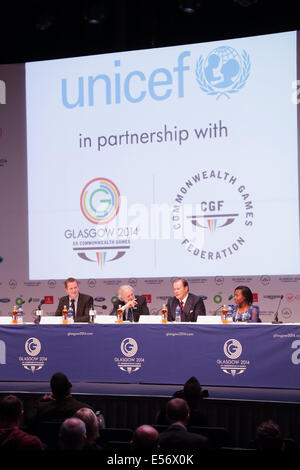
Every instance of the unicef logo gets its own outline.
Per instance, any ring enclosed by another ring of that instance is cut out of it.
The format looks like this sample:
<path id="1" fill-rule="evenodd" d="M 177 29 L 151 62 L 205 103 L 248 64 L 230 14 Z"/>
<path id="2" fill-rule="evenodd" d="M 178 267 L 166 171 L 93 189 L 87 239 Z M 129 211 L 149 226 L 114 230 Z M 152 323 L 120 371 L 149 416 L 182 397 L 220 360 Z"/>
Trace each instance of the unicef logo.
<path id="1" fill-rule="evenodd" d="M 135 355 L 137 353 L 138 347 L 137 342 L 132 338 L 126 338 L 122 341 L 121 346 L 121 351 L 123 355 L 127 357 L 131 357 Z"/>
<path id="2" fill-rule="evenodd" d="M 230 99 L 230 95 L 239 91 L 246 83 L 250 73 L 250 61 L 249 56 L 244 50 L 241 55 L 233 48 L 229 46 L 220 46 L 210 52 L 206 59 L 201 56 L 199 58 L 196 65 L 196 78 L 201 90 L 209 95 L 215 95 L 218 100 L 222 95 Z"/>
<path id="3" fill-rule="evenodd" d="M 41 349 L 41 344 L 39 340 L 36 338 L 32 337 L 28 339 L 27 340 L 25 344 L 25 349 L 28 355 L 31 356 L 36 356 L 40 353 Z"/>
<path id="4" fill-rule="evenodd" d="M 120 194 L 118 189 L 114 183 L 108 179 L 104 178 L 96 178 L 87 183 L 83 189 L 80 200 L 80 204 L 83 215 L 91 222 L 95 224 L 105 224 L 111 221 L 118 213 L 120 205 Z"/>
<path id="5" fill-rule="evenodd" d="M 230 359 L 237 359 L 242 353 L 242 346 L 240 342 L 238 340 L 234 339 L 230 339 L 225 342 L 224 347 L 223 349 L 226 356 Z"/>

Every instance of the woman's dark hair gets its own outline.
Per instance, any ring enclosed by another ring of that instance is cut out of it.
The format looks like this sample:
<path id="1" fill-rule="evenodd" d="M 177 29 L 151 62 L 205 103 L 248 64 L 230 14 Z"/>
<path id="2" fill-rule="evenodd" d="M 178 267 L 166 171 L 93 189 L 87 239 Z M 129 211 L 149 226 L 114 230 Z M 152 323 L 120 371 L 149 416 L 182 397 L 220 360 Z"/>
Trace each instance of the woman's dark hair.
<path id="1" fill-rule="evenodd" d="M 245 299 L 249 306 L 250 305 L 253 303 L 253 295 L 251 290 L 246 286 L 239 286 L 235 288 L 235 292 L 237 290 L 241 290 L 243 295 Z"/>

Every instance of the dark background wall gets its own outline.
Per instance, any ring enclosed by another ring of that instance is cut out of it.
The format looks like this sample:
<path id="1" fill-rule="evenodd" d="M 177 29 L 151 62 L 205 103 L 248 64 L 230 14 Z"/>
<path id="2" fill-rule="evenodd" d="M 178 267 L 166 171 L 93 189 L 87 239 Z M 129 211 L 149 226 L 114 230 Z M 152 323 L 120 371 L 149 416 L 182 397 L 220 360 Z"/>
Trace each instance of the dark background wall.
<path id="1" fill-rule="evenodd" d="M 1 5 L 0 24 L 0 36 L 1 42 L 0 63 L 13 63 L 120 51 L 177 45 L 276 32 L 297 29 L 299 24 L 297 9 L 298 2 L 290 0 L 275 2 L 271 0 L 42 0 L 29 0 L 22 2 L 6 2 L 5 6 Z"/>

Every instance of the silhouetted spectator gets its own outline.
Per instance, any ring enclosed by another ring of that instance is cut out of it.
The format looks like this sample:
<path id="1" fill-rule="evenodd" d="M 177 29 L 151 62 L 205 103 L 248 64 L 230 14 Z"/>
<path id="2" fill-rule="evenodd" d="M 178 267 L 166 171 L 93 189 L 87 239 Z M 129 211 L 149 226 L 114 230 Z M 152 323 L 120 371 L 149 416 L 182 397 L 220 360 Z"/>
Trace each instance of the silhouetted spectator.
<path id="1" fill-rule="evenodd" d="M 270 450 L 274 451 L 275 450 L 280 451 L 285 450 L 285 445 L 282 433 L 278 424 L 270 420 L 261 423 L 257 428 L 256 432 L 255 445 L 257 450 Z"/>
<path id="2" fill-rule="evenodd" d="M 167 417 L 171 425 L 164 431 L 159 434 L 159 441 L 160 447 L 162 451 L 176 451 L 177 453 L 209 449 L 208 439 L 200 434 L 192 433 L 187 430 L 187 426 L 189 419 L 189 407 L 185 400 L 178 398 L 173 398 L 168 402 L 166 411 Z"/>
<path id="3" fill-rule="evenodd" d="M 207 418 L 202 408 L 203 399 L 208 396 L 207 390 L 203 390 L 197 378 L 193 376 L 186 381 L 183 389 L 177 391 L 173 394 L 173 398 L 182 398 L 188 403 L 190 411 L 189 426 L 207 426 L 208 422 Z M 166 415 L 166 405 L 157 413 L 156 417 L 155 422 L 160 425 L 169 424 Z"/>
<path id="4" fill-rule="evenodd" d="M 38 437 L 29 434 L 20 429 L 24 413 L 22 401 L 17 397 L 13 395 L 7 395 L 0 402 L 0 450 L 44 450 L 43 444 Z"/>
<path id="5" fill-rule="evenodd" d="M 50 383 L 52 393 L 44 395 L 39 401 L 33 416 L 30 420 L 33 426 L 40 421 L 62 421 L 72 416 L 81 408 L 92 408 L 87 404 L 82 402 L 72 397 L 71 392 L 72 385 L 65 374 L 58 372 L 52 376 Z"/>
<path id="6" fill-rule="evenodd" d="M 141 453 L 150 453 L 157 452 L 159 448 L 158 439 L 159 435 L 156 429 L 149 425 L 141 425 L 134 431 L 132 439 L 130 443 L 132 452 Z"/>
<path id="7" fill-rule="evenodd" d="M 84 450 L 87 438 L 86 431 L 86 427 L 84 422 L 80 419 L 73 417 L 74 418 L 69 418 L 64 421 L 61 426 L 59 432 L 59 446 L 61 450 Z"/>
<path id="8" fill-rule="evenodd" d="M 98 450 L 100 451 L 104 449 L 96 442 L 99 437 L 99 423 L 96 415 L 92 409 L 88 408 L 80 408 L 73 416 L 80 419 L 85 423 L 87 440 L 85 445 L 84 450 Z"/>

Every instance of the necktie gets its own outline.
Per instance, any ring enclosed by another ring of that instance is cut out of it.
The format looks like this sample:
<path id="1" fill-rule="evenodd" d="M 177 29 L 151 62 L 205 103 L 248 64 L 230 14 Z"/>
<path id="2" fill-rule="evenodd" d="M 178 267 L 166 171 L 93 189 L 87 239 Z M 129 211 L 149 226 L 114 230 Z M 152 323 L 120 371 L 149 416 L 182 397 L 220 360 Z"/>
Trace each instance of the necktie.
<path id="1" fill-rule="evenodd" d="M 132 322 L 132 314 L 133 316 L 132 308 L 129 308 L 127 314 L 127 320 L 131 322 Z"/>
<path id="2" fill-rule="evenodd" d="M 73 314 L 75 318 L 75 301 L 73 298 L 71 301 L 71 306 L 73 310 Z"/>
<path id="3" fill-rule="evenodd" d="M 180 300 L 180 307 L 182 312 L 183 312 L 184 306 L 183 307 L 183 302 L 184 301 Z"/>

